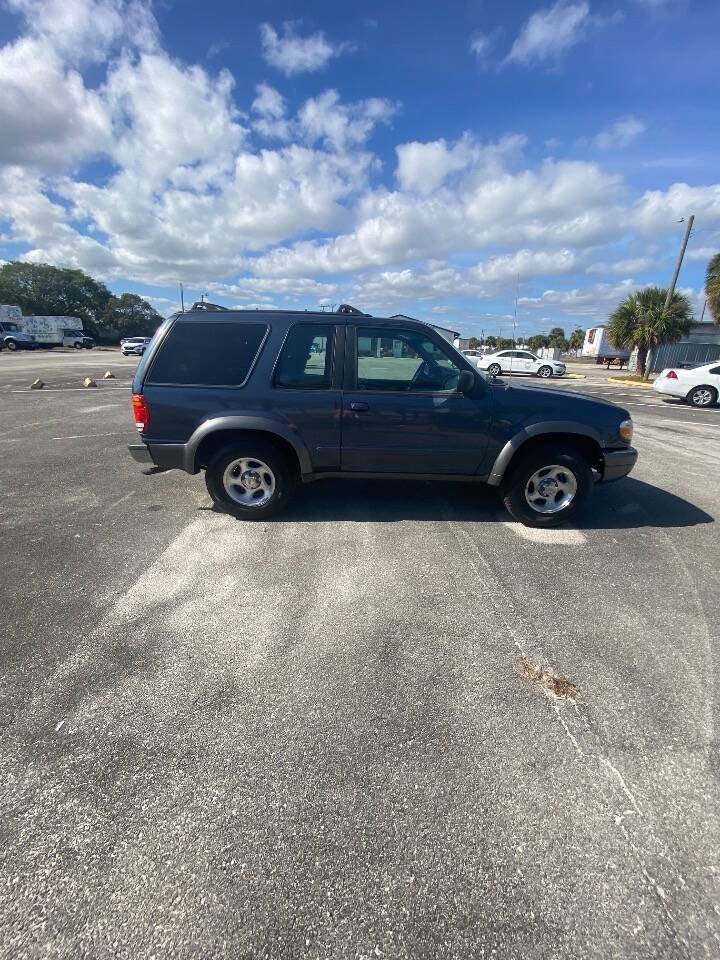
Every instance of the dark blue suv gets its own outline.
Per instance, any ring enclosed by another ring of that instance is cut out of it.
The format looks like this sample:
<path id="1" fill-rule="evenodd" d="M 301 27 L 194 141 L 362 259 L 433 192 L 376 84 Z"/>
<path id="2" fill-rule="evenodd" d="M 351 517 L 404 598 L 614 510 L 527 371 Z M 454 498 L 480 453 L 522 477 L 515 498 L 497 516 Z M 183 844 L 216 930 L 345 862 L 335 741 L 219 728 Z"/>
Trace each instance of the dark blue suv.
<path id="1" fill-rule="evenodd" d="M 429 325 L 403 318 L 378 319 L 343 305 L 337 313 L 226 310 L 205 304 L 199 309 L 173 315 L 160 327 L 138 366 L 133 385 L 133 410 L 142 442 L 129 447 L 134 458 L 160 470 L 176 468 L 192 473 L 205 470 L 207 488 L 217 505 L 243 519 L 265 519 L 285 506 L 296 482 L 326 477 L 408 478 L 478 481 L 500 488 L 510 515 L 530 526 L 554 526 L 573 517 L 596 483 L 628 475 L 638 456 L 631 446 L 632 424 L 627 411 L 600 400 L 548 389 L 518 385 L 484 376 Z"/>

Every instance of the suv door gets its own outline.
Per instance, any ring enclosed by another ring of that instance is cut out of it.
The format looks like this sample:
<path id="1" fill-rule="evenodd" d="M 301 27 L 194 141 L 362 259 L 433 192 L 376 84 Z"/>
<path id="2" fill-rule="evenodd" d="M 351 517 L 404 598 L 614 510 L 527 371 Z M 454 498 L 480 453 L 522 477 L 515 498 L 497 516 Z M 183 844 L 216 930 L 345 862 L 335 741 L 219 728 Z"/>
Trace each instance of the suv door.
<path id="1" fill-rule="evenodd" d="M 492 403 L 490 388 L 477 376 L 475 389 L 467 394 L 457 392 L 458 372 L 465 369 L 432 332 L 403 327 L 371 326 L 347 326 L 345 388 L 343 400 L 341 465 L 343 471 L 380 473 L 474 475 L 480 471 L 488 443 Z"/>

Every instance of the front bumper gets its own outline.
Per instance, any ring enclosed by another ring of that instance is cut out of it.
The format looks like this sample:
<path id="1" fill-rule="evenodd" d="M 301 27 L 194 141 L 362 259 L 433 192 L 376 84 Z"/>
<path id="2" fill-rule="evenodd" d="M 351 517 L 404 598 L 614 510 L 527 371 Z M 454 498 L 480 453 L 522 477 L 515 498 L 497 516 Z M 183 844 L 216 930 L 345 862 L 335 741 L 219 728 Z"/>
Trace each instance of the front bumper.
<path id="1" fill-rule="evenodd" d="M 629 474 L 637 462 L 638 456 L 638 451 L 631 447 L 615 451 L 606 451 L 603 456 L 604 464 L 602 476 L 600 482 L 610 482 L 621 478 Z"/>

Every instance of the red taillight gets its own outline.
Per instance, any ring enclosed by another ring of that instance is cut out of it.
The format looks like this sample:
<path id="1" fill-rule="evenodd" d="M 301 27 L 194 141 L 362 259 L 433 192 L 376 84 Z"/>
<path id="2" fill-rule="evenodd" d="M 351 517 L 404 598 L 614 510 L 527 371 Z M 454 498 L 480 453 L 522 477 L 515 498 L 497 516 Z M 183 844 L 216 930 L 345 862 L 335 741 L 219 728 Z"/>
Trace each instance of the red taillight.
<path id="1" fill-rule="evenodd" d="M 673 370 L 669 370 L 665 377 L 668 379 L 678 379 L 677 373 Z"/>
<path id="2" fill-rule="evenodd" d="M 149 409 L 143 395 L 132 394 L 132 406 L 134 417 L 138 431 L 141 433 L 147 432 L 149 425 Z"/>

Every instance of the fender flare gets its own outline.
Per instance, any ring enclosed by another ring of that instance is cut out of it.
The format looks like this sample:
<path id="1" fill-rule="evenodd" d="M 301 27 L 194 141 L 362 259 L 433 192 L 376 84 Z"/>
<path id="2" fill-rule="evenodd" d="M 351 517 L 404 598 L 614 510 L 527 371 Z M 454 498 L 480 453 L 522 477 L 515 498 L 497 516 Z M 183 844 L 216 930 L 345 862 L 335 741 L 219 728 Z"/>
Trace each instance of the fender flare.
<path id="1" fill-rule="evenodd" d="M 557 434 L 574 434 L 588 438 L 596 442 L 598 446 L 602 446 L 600 435 L 591 427 L 576 421 L 540 421 L 526 426 L 507 441 L 497 456 L 488 477 L 487 483 L 492 486 L 499 486 L 504 476 L 508 466 L 515 453 L 530 439 L 539 436 Z"/>
<path id="2" fill-rule="evenodd" d="M 195 462 L 197 450 L 203 439 L 212 434 L 222 430 L 251 431 L 260 431 L 275 435 L 287 441 L 294 449 L 299 461 L 301 474 L 312 474 L 312 463 L 308 449 L 299 435 L 286 424 L 273 419 L 243 415 L 224 415 L 204 421 L 193 433 L 185 446 L 184 457 L 184 471 L 193 474 L 199 472 Z"/>

